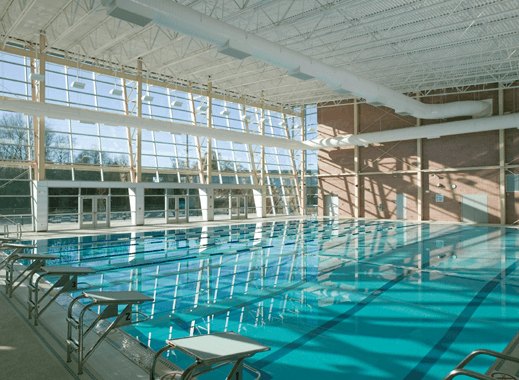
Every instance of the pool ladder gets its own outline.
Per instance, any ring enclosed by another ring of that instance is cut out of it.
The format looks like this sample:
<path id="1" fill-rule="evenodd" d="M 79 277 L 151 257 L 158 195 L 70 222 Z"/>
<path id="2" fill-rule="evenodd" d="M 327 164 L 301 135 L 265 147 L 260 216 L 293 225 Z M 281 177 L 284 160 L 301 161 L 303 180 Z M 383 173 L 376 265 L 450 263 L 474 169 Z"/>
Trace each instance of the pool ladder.
<path id="1" fill-rule="evenodd" d="M 22 236 L 22 228 L 21 224 L 17 223 L 15 224 L 16 228 L 15 237 L 14 236 L 13 240 L 21 240 Z M 10 231 L 9 226 L 7 223 L 4 227 L 3 237 L 8 238 L 10 237 Z"/>

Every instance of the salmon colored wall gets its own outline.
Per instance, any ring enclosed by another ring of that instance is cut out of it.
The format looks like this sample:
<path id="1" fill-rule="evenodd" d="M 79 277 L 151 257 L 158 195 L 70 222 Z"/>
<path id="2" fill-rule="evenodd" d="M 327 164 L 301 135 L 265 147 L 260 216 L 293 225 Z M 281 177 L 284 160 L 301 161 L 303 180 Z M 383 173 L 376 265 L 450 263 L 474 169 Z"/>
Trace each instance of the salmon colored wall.
<path id="1" fill-rule="evenodd" d="M 488 219 L 489 223 L 500 223 L 499 184 L 499 169 L 493 170 L 483 170 L 462 172 L 442 173 L 428 173 L 424 175 L 424 191 L 429 189 L 430 193 L 424 193 L 423 199 L 424 203 L 424 220 L 438 221 L 461 222 L 461 202 L 463 194 L 488 194 Z M 444 202 L 435 202 L 436 194 L 443 194 Z M 453 184 L 457 185 L 455 189 L 451 188 Z M 440 183 L 441 187 L 437 186 Z"/>
<path id="2" fill-rule="evenodd" d="M 355 203 L 355 186 L 354 177 L 350 176 L 344 176 L 342 177 L 324 178 L 319 180 L 319 193 L 324 195 L 329 194 L 337 194 L 339 199 L 339 215 L 342 217 L 354 217 L 355 215 L 354 207 Z M 318 214 L 323 217 L 324 214 L 324 196 L 320 195 L 318 199 Z"/>
<path id="3" fill-rule="evenodd" d="M 411 140 L 359 147 L 361 215 L 370 218 L 395 219 L 395 194 L 406 194 L 406 220 L 418 220 L 418 173 L 374 174 L 383 172 L 417 171 L 417 140 Z M 463 194 L 488 194 L 489 223 L 500 223 L 499 184 L 499 168 L 437 173 L 423 172 L 423 219 L 435 221 L 461 221 L 461 198 Z M 423 169 L 470 168 L 499 165 L 499 131 L 477 133 L 422 140 Z M 355 178 L 354 173 L 354 149 L 350 147 L 319 150 L 319 215 L 324 215 L 324 194 L 337 194 L 339 198 L 339 217 L 354 217 Z M 463 117 L 446 120 L 418 120 L 412 117 L 396 115 L 390 108 L 358 104 L 359 133 L 365 133 L 410 127 L 424 125 L 467 119 Z M 319 137 L 327 137 L 352 134 L 354 130 L 354 108 L 350 101 L 330 108 L 324 104 L 318 108 Z M 440 96 L 425 97 L 420 100 L 425 103 L 441 104 L 454 101 L 491 99 L 493 104 L 493 114 L 498 116 L 498 91 L 483 91 L 498 87 L 495 85 L 472 87 L 469 91 L 484 90 L 480 92 L 459 93 L 455 90 L 442 92 Z M 505 162 L 519 165 L 519 129 L 507 129 L 505 133 L 506 157 Z M 519 89 L 504 90 L 504 114 L 519 112 Z M 507 224 L 519 220 L 518 194 L 507 192 Z M 444 202 L 436 202 L 436 194 L 444 194 Z M 509 169 L 506 174 L 519 174 L 519 169 Z M 382 204 L 382 211 L 377 207 Z"/>
<path id="4" fill-rule="evenodd" d="M 363 176 L 364 204 L 364 217 L 369 218 L 396 219 L 396 194 L 406 194 L 406 219 L 413 220 L 417 220 L 417 195 L 416 174 L 397 175 L 397 174 L 383 174 L 375 175 Z M 383 207 L 379 210 L 378 205 Z"/>

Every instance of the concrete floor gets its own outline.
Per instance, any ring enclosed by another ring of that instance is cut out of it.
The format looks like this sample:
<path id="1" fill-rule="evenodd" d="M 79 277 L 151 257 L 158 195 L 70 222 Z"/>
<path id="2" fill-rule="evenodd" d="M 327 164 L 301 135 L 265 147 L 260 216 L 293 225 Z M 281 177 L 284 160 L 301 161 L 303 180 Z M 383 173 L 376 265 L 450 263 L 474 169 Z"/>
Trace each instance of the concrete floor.
<path id="1" fill-rule="evenodd" d="M 141 226 L 114 226 L 109 228 L 93 229 L 77 229 L 77 223 L 71 224 L 70 229 L 60 230 L 51 230 L 44 232 L 23 232 L 22 240 L 30 240 L 49 239 L 82 236 L 87 236 L 111 234 L 135 232 L 141 232 L 161 230 L 167 230 L 191 228 L 209 226 L 236 225 L 234 224 L 255 223 L 270 222 L 290 220 L 300 220 L 307 217 L 295 216 L 283 216 L 263 218 L 253 218 L 238 220 L 218 220 L 206 222 L 201 221 L 185 223 L 171 224 L 162 223 L 148 224 Z"/>
<path id="2" fill-rule="evenodd" d="M 78 379 L 74 374 L 74 370 L 65 363 L 63 350 L 56 351 L 56 348 L 47 343 L 52 340 L 49 336 L 44 337 L 45 331 L 35 328 L 29 322 L 17 302 L 7 298 L 2 289 L 0 297 L 0 369 L 1 377 L 5 379 L 29 379 L 33 378 L 44 379 Z"/>

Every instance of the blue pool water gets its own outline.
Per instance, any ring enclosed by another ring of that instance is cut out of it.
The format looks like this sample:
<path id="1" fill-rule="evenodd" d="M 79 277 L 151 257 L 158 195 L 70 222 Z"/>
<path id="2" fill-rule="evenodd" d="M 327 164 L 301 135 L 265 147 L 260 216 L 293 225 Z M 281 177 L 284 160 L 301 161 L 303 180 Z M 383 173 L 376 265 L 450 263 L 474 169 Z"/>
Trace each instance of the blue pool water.
<path id="1" fill-rule="evenodd" d="M 37 241 L 38 251 L 59 254 L 61 258 L 50 264 L 95 267 L 97 274 L 80 279 L 88 282 L 91 290 L 139 290 L 155 298 L 155 302 L 143 305 L 141 310 L 153 319 L 123 329 L 155 350 L 163 346 L 166 339 L 222 331 L 235 331 L 272 347 L 271 351 L 254 356 L 247 363 L 261 370 L 265 379 L 387 379 L 395 380 L 440 379 L 474 348 L 486 348 L 501 351 L 517 332 L 519 317 L 519 279 L 517 247 L 519 230 L 509 228 L 391 222 L 336 220 L 306 220 L 185 229 Z M 482 371 L 492 363 L 481 360 L 470 368 Z M 169 354 L 168 359 L 185 367 L 186 359 Z"/>

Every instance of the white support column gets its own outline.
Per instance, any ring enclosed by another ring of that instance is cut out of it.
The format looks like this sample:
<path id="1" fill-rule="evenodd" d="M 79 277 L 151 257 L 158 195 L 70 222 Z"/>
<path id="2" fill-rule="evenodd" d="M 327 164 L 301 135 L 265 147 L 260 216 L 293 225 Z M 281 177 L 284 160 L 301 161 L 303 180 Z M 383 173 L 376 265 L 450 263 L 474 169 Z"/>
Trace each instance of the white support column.
<path id="1" fill-rule="evenodd" d="M 144 225 L 144 187 L 139 186 L 134 188 L 129 188 L 129 192 L 130 204 L 132 219 L 132 224 L 137 226 Z"/>
<path id="2" fill-rule="evenodd" d="M 264 187 L 260 190 L 261 189 L 253 189 L 253 195 L 256 209 L 256 213 L 257 217 L 264 218 L 266 217 L 266 186 L 262 186 Z"/>
<path id="3" fill-rule="evenodd" d="M 201 206 L 202 211 L 203 221 L 214 221 L 214 188 L 209 188 L 199 189 L 200 200 Z"/>
<path id="4" fill-rule="evenodd" d="M 34 227 L 36 232 L 42 232 L 48 230 L 48 188 L 47 184 L 40 181 L 32 181 L 33 191 L 33 198 L 32 196 L 33 207 Z"/>

